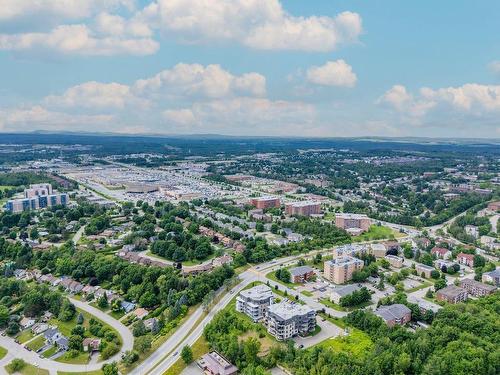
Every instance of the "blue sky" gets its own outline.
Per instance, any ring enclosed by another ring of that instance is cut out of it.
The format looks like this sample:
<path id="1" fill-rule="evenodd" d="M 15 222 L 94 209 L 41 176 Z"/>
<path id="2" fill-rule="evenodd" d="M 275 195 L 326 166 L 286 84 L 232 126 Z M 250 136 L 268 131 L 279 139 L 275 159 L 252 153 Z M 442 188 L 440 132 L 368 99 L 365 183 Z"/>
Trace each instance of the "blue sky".
<path id="1" fill-rule="evenodd" d="M 500 3 L 496 1 L 398 1 L 174 0 L 45 0 L 7 0 L 0 13 L 0 131 L 59 130 L 173 134 L 209 133 L 243 135 L 366 136 L 500 137 Z"/>

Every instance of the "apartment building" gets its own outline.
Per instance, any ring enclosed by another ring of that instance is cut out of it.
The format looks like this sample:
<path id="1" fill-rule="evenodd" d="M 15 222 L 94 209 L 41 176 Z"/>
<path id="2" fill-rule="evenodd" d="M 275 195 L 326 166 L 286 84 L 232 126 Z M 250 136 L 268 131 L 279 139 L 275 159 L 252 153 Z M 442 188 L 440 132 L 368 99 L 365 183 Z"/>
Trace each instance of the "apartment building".
<path id="1" fill-rule="evenodd" d="M 53 189 L 51 184 L 49 183 L 43 183 L 41 184 L 33 184 L 27 189 L 25 189 L 24 193 L 24 197 L 27 198 L 31 198 L 41 196 L 45 196 L 52 195 L 53 193 Z"/>
<path id="2" fill-rule="evenodd" d="M 370 244 L 370 254 L 376 257 L 377 258 L 382 258 L 386 256 L 387 250 L 386 246 L 384 244 L 380 243 Z"/>
<path id="3" fill-rule="evenodd" d="M 275 208 L 280 207 L 281 203 L 280 198 L 276 197 L 257 197 L 259 198 L 254 198 L 250 199 L 250 204 L 255 207 L 259 209 L 264 209 Z"/>
<path id="4" fill-rule="evenodd" d="M 482 278 L 482 282 L 485 283 L 490 283 L 494 285 L 499 286 L 500 284 L 500 268 L 499 270 L 498 268 L 494 270 L 489 272 L 483 273 Z"/>
<path id="5" fill-rule="evenodd" d="M 65 206 L 69 203 L 69 198 L 68 194 L 64 193 L 41 194 L 37 195 L 35 191 L 41 192 L 42 190 L 36 190 L 30 188 L 25 194 L 25 198 L 15 199 L 7 201 L 5 205 L 5 209 L 13 213 L 17 213 L 29 210 L 36 210 L 40 209 L 60 205 Z M 43 190 L 46 192 L 48 190 Z M 28 195 L 30 197 L 26 197 Z"/>
<path id="6" fill-rule="evenodd" d="M 360 214 L 344 213 L 340 213 L 335 215 L 335 225 L 340 228 L 344 229 L 353 235 L 357 235 L 369 230 L 371 223 L 371 219 L 366 215 Z"/>
<path id="7" fill-rule="evenodd" d="M 416 269 L 418 275 L 426 278 L 430 278 L 431 276 L 432 271 L 436 270 L 432 267 L 427 265 L 421 264 L 416 264 L 415 270 Z"/>
<path id="8" fill-rule="evenodd" d="M 326 261 L 324 264 L 324 277 L 330 281 L 337 284 L 342 284 L 352 279 L 352 275 L 355 271 L 359 271 L 363 268 L 364 264 L 362 260 L 349 256 L 343 256 L 332 260 Z"/>
<path id="9" fill-rule="evenodd" d="M 478 297 L 485 296 L 494 293 L 496 287 L 492 285 L 484 284 L 475 280 L 471 279 L 464 279 L 460 281 L 460 287 L 464 289 L 473 296 Z"/>
<path id="10" fill-rule="evenodd" d="M 287 215 L 294 216 L 307 216 L 316 215 L 321 213 L 321 205 L 319 202 L 309 201 L 300 202 L 288 203 L 285 206 L 285 211 Z"/>
<path id="11" fill-rule="evenodd" d="M 265 316 L 269 308 L 274 303 L 274 296 L 270 287 L 266 285 L 257 285 L 255 287 L 241 291 L 236 300 L 236 310 L 247 315 L 255 322 L 262 320 Z"/>
<path id="12" fill-rule="evenodd" d="M 437 291 L 436 296 L 437 301 L 445 301 L 449 303 L 455 304 L 461 302 L 466 302 L 468 295 L 466 290 L 460 287 L 453 285 L 451 285 Z"/>
<path id="13" fill-rule="evenodd" d="M 459 253 L 456 259 L 459 264 L 468 265 L 466 266 L 473 267 L 474 261 L 474 255 L 472 254 Z"/>
<path id="14" fill-rule="evenodd" d="M 271 305 L 267 311 L 266 320 L 267 331 L 279 341 L 283 341 L 298 335 L 304 335 L 314 330 L 316 325 L 316 311 L 305 305 L 301 305 L 297 303 L 288 301 L 284 301 L 279 303 Z"/>
<path id="15" fill-rule="evenodd" d="M 396 268 L 400 268 L 403 266 L 404 260 L 403 258 L 398 256 L 392 255 L 387 255 L 383 258 L 386 259 L 388 261 L 391 266 Z"/>
<path id="16" fill-rule="evenodd" d="M 431 254 L 437 258 L 447 260 L 445 259 L 450 259 L 452 255 L 452 252 L 449 250 L 445 248 L 439 247 L 435 247 L 431 250 Z"/>
<path id="17" fill-rule="evenodd" d="M 411 310 L 406 306 L 402 304 L 392 304 L 394 305 L 381 306 L 377 309 L 376 309 L 374 313 L 385 321 L 386 324 L 390 327 L 397 325 L 403 325 L 407 323 L 411 320 Z"/>
<path id="18" fill-rule="evenodd" d="M 301 266 L 290 269 L 290 273 L 292 278 L 292 282 L 295 283 L 302 283 L 309 280 L 315 276 L 314 269 L 308 266 Z"/>

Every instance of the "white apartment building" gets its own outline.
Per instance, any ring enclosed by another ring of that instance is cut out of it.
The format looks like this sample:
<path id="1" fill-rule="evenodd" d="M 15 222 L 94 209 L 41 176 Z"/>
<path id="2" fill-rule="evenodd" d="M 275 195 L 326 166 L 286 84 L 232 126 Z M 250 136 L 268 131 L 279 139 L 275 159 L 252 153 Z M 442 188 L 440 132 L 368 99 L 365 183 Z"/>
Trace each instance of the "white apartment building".
<path id="1" fill-rule="evenodd" d="M 265 316 L 267 311 L 274 301 L 274 296 L 270 287 L 266 285 L 257 285 L 256 287 L 241 291 L 236 300 L 236 310 L 247 315 L 255 322 L 262 320 Z"/>

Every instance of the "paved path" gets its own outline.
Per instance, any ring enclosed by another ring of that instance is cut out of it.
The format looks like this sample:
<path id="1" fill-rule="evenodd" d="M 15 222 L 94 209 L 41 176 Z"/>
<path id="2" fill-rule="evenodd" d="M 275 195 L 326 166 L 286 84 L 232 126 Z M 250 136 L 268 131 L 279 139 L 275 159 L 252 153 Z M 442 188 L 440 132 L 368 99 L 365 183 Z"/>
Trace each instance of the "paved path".
<path id="1" fill-rule="evenodd" d="M 80 373 L 85 372 L 99 370 L 104 363 L 108 363 L 114 361 L 118 361 L 121 357 L 122 353 L 128 350 L 132 350 L 134 339 L 132 334 L 128 328 L 120 322 L 98 309 L 91 306 L 86 303 L 70 298 L 69 299 L 76 307 L 93 315 L 105 323 L 117 330 L 121 337 L 123 343 L 121 351 L 109 359 L 98 363 L 91 363 L 86 365 L 68 364 L 62 363 L 39 357 L 39 354 L 29 351 L 19 344 L 16 344 L 12 338 L 5 336 L 0 336 L 0 345 L 9 351 L 6 357 L 0 361 L 0 374 L 4 371 L 3 367 L 15 358 L 20 358 L 31 364 L 38 366 L 42 369 L 47 369 L 51 375 L 55 374 L 60 371 Z"/>

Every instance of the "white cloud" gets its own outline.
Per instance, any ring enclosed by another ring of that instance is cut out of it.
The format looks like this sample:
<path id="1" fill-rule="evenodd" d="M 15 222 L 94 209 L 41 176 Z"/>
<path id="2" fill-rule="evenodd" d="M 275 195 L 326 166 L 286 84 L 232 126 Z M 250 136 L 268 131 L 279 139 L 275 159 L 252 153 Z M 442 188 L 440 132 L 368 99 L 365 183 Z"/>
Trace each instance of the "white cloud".
<path id="1" fill-rule="evenodd" d="M 352 67 L 343 60 L 338 60 L 336 61 L 330 61 L 321 66 L 314 66 L 308 69 L 306 75 L 308 81 L 315 84 L 329 86 L 354 87 L 357 81 L 357 75 L 352 71 Z"/>
<path id="2" fill-rule="evenodd" d="M 128 20 L 120 16 L 103 12 L 96 16 L 96 30 L 103 34 L 118 36 L 128 35 L 136 37 L 150 37 L 154 34 L 149 25 L 134 18 Z"/>
<path id="3" fill-rule="evenodd" d="M 458 113 L 469 114 L 480 116 L 500 111 L 500 86 L 490 85 L 484 85 L 472 83 L 456 87 L 440 88 L 435 90 L 430 88 L 421 88 L 418 97 L 409 93 L 403 85 L 395 85 L 382 96 L 377 102 L 383 104 L 385 104 L 403 114 L 415 117 L 421 117 L 428 114 L 431 110 L 446 109 L 451 109 Z"/>
<path id="4" fill-rule="evenodd" d="M 166 121 L 165 125 L 178 132 L 218 132 L 226 134 L 260 134 L 258 133 L 287 135 L 294 134 L 304 134 L 313 124 L 316 114 L 314 106 L 300 102 L 291 102 L 279 100 L 275 101 L 263 98 L 236 97 L 238 98 L 219 99 L 193 103 L 192 107 L 178 110 L 167 110 L 163 112 L 163 116 Z M 174 125 L 181 125 L 185 126 L 184 130 L 180 129 Z"/>
<path id="5" fill-rule="evenodd" d="M 256 49 L 288 50 L 321 51 L 332 51 L 339 43 L 350 43 L 356 41 L 362 30 L 362 23 L 359 15 L 351 12 L 344 12 L 334 17 L 321 16 L 301 17 L 295 17 L 286 12 L 278 0 L 157 0 L 145 8 L 137 17 L 146 20 L 154 27 L 175 35 L 186 42 L 197 43 L 209 40 L 234 41 Z"/>
<path id="6" fill-rule="evenodd" d="M 175 124 L 186 126 L 194 125 L 197 121 L 195 116 L 192 110 L 188 108 L 189 109 L 177 109 L 165 110 L 162 114 L 164 119 Z"/>
<path id="7" fill-rule="evenodd" d="M 133 89 L 139 94 L 149 95 L 161 92 L 165 93 L 169 96 L 201 96 L 211 98 L 219 98 L 234 95 L 264 96 L 266 92 L 266 81 L 265 77 L 257 73 L 247 73 L 240 76 L 236 76 L 223 69 L 218 65 L 209 65 L 205 66 L 198 64 L 189 64 L 179 63 L 172 68 L 161 72 L 153 77 L 136 81 Z"/>
<path id="8" fill-rule="evenodd" d="M 77 85 L 67 89 L 61 96 L 50 96 L 45 99 L 46 104 L 58 107 L 75 107 L 99 109 L 112 108 L 122 109 L 128 104 L 137 103 L 138 99 L 133 96 L 129 86 L 116 83 L 103 83 L 92 81 Z"/>
<path id="9" fill-rule="evenodd" d="M 54 17 L 65 20 L 74 20 L 86 18 L 99 11 L 114 9 L 123 6 L 129 9 L 133 8 L 135 0 L 3 0 L 0 9 L 0 20 L 4 21 L 30 17 L 44 18 L 49 17 Z"/>
<path id="10" fill-rule="evenodd" d="M 47 33 L 0 34 L 0 50 L 18 51 L 49 50 L 60 54 L 94 55 L 107 56 L 120 54 L 143 55 L 147 55 L 155 53 L 159 48 L 159 44 L 155 41 L 149 38 L 127 38 L 111 36 L 101 36 L 94 34 L 86 25 L 81 24 L 77 25 L 65 25 L 59 26 Z"/>
<path id="11" fill-rule="evenodd" d="M 104 129 L 112 123 L 114 117 L 111 115 L 78 115 L 48 110 L 41 106 L 37 105 L 29 108 L 22 108 L 3 111 L 0 111 L 0 128 L 7 131 L 30 131 L 39 129 L 48 130 L 75 130 L 86 131 L 90 130 Z"/>

